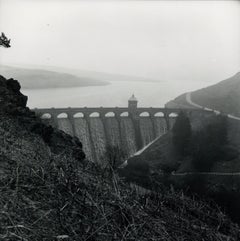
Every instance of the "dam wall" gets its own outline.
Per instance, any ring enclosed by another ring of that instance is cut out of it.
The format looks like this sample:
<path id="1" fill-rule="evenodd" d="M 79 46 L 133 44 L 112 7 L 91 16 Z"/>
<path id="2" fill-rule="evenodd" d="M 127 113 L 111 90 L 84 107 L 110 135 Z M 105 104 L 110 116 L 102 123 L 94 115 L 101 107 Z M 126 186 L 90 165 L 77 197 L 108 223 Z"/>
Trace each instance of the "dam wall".
<path id="1" fill-rule="evenodd" d="M 104 107 L 94 108 L 60 108 L 38 109 L 33 110 L 42 118 L 44 122 L 53 126 L 69 134 L 78 138 L 82 142 L 84 150 L 88 159 L 97 162 L 101 162 L 104 160 L 104 156 L 107 146 L 119 146 L 123 151 L 127 157 L 129 157 L 155 139 L 168 131 L 172 126 L 180 109 L 152 108 L 137 107 L 135 98 L 133 101 L 129 101 L 128 107 L 124 107 L 120 108 L 116 107 L 102 108 Z M 198 110 L 191 109 L 187 110 L 190 115 L 194 112 L 201 114 Z"/>

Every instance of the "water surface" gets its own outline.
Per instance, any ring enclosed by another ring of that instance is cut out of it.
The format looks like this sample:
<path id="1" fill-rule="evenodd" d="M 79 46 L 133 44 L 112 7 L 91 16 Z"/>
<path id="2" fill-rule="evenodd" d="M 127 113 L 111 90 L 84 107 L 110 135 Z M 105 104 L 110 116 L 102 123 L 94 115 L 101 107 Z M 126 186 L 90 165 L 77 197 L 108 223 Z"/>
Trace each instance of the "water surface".
<path id="1" fill-rule="evenodd" d="M 31 108 L 49 108 L 53 107 L 57 108 L 64 107 L 97 107 L 101 106 L 106 107 L 123 107 L 127 106 L 127 101 L 132 94 L 134 93 L 138 100 L 138 105 L 144 107 L 162 107 L 165 103 L 183 93 L 203 87 L 207 83 L 195 82 L 173 82 L 155 82 L 121 81 L 112 81 L 109 85 L 105 86 L 72 87 L 70 88 L 45 89 L 33 90 L 22 90 L 23 93 L 28 96 L 28 106 Z"/>

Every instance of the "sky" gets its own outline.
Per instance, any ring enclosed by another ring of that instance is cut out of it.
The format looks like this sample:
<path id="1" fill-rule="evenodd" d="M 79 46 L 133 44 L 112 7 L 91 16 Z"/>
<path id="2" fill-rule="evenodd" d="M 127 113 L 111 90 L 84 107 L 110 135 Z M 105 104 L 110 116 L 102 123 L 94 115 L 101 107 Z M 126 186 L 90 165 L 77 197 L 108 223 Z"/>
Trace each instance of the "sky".
<path id="1" fill-rule="evenodd" d="M 183 1 L 122 1 L 67 0 L 0 0 L 0 32 L 4 32 L 11 40 L 12 47 L 8 49 L 0 48 L 0 64 L 14 64 L 44 66 L 54 66 L 77 69 L 138 76 L 156 80 L 179 81 L 203 81 L 211 83 L 217 82 L 233 75 L 240 70 L 240 1 L 205 1 L 201 0 Z"/>

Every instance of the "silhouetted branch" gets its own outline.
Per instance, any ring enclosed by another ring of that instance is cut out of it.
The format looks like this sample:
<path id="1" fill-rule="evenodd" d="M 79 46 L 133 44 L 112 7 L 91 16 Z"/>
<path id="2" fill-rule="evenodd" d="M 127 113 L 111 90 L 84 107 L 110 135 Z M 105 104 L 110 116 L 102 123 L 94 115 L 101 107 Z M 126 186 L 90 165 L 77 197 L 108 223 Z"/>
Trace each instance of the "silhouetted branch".
<path id="1" fill-rule="evenodd" d="M 2 46 L 6 48 L 12 47 L 10 45 L 10 42 L 11 40 L 7 38 L 3 32 L 2 31 L 0 38 L 0 46 Z"/>

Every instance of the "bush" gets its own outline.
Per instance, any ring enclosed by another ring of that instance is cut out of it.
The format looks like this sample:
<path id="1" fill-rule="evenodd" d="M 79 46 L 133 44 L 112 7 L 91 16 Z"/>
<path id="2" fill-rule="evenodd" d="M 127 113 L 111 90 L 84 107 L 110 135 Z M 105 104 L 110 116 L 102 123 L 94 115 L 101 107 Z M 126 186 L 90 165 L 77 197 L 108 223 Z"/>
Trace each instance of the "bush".
<path id="1" fill-rule="evenodd" d="M 188 155 L 189 151 L 189 147 L 191 136 L 191 126 L 190 121 L 186 114 L 182 111 L 181 111 L 178 116 L 172 130 L 173 134 L 173 143 L 176 151 L 180 156 L 184 156 Z"/>
<path id="2" fill-rule="evenodd" d="M 216 116 L 213 121 L 206 126 L 201 130 L 197 132 L 192 136 L 191 145 L 191 153 L 193 160 L 193 164 L 197 171 L 210 171 L 212 167 L 216 161 L 225 160 L 230 157 L 229 152 L 230 148 L 228 148 L 228 130 L 227 117 L 223 116 Z"/>
<path id="3" fill-rule="evenodd" d="M 125 158 L 126 158 L 126 154 L 124 152 L 119 146 L 109 145 L 106 148 L 103 159 L 107 160 L 106 161 L 106 168 L 111 168 L 109 169 L 115 170 L 123 163 Z"/>

